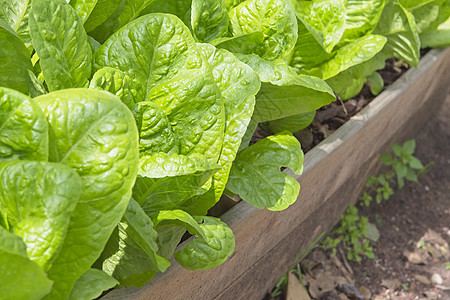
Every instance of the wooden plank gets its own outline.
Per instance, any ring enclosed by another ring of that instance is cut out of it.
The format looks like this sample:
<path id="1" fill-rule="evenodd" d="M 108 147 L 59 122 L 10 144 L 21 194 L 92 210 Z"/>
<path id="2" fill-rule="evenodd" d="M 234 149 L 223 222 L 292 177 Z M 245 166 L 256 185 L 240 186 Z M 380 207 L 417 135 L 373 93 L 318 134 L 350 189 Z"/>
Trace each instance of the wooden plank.
<path id="1" fill-rule="evenodd" d="M 308 153 L 305 158 L 304 172 L 300 177 L 290 172 L 300 183 L 302 187 L 299 198 L 296 203 L 283 212 L 272 212 L 254 208 L 244 202 L 238 204 L 221 217 L 232 228 L 236 238 L 236 250 L 229 260 L 219 267 L 206 271 L 187 271 L 173 261 L 173 265 L 168 270 L 140 289 L 132 288 L 124 288 L 110 293 L 104 298 L 112 299 L 260 299 L 295 259 L 322 231 L 326 231 L 332 226 L 348 204 L 354 202 L 360 189 L 371 172 L 376 166 L 377 156 L 394 141 L 401 141 L 420 128 L 427 119 L 433 115 L 449 92 L 450 64 L 450 49 L 433 50 L 422 59 L 418 69 L 409 71 L 362 111 L 323 142 Z"/>

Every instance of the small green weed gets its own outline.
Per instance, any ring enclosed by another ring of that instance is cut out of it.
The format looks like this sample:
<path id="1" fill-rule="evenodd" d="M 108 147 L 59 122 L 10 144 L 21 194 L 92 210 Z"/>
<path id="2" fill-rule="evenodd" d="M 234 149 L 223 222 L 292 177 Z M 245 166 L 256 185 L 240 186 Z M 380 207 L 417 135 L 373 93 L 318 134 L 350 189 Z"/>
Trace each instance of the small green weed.
<path id="1" fill-rule="evenodd" d="M 425 168 L 418 158 L 413 156 L 416 147 L 415 140 L 410 140 L 401 145 L 397 144 L 393 144 L 392 147 L 394 155 L 387 153 L 380 156 L 380 159 L 383 164 L 387 166 L 391 166 L 396 175 L 398 187 L 399 189 L 403 188 L 405 179 L 409 181 L 417 182 L 418 178 L 418 173 Z"/>
<path id="2" fill-rule="evenodd" d="M 385 173 L 375 176 L 371 176 L 366 183 L 366 191 L 358 198 L 364 206 L 370 206 L 374 199 L 378 205 L 384 200 L 388 200 L 393 194 L 394 190 L 391 186 L 392 181 L 396 179 L 398 189 L 404 188 L 405 180 L 410 181 L 417 182 L 419 175 L 428 171 L 431 164 L 425 166 L 413 155 L 416 145 L 414 140 L 408 140 L 403 145 L 395 144 L 392 145 L 393 154 L 386 153 L 380 156 L 380 161 L 391 169 Z M 373 249 L 370 245 L 370 240 L 375 241 L 379 239 L 379 233 L 375 225 L 368 222 L 368 218 L 359 216 L 357 207 L 350 205 L 346 211 L 342 216 L 338 227 L 326 238 L 322 244 L 324 248 L 331 249 L 335 254 L 337 245 L 342 244 L 342 245 L 347 254 L 347 259 L 352 260 L 361 261 L 362 254 L 370 259 L 374 257 Z M 381 221 L 378 216 L 375 221 L 379 225 Z"/>
<path id="3" fill-rule="evenodd" d="M 335 254 L 337 245 L 342 242 L 342 244 L 347 253 L 347 259 L 352 260 L 361 261 L 361 255 L 364 255 L 370 258 L 374 258 L 373 250 L 369 243 L 367 231 L 368 227 L 368 221 L 367 217 L 360 217 L 358 214 L 358 209 L 354 206 L 350 205 L 346 212 L 342 215 L 339 227 L 333 232 L 338 237 L 334 239 L 330 237 L 327 237 L 324 242 L 325 249 L 330 247 Z"/>
<path id="4" fill-rule="evenodd" d="M 386 153 L 380 156 L 380 159 L 383 164 L 392 168 L 388 171 L 378 176 L 372 176 L 367 180 L 366 185 L 367 191 L 364 191 L 363 195 L 359 198 L 364 205 L 369 207 L 375 196 L 376 203 L 379 204 L 384 200 L 388 200 L 392 196 L 394 192 L 391 186 L 391 179 L 396 178 L 398 188 L 402 189 L 405 183 L 405 180 L 417 182 L 419 175 L 428 171 L 430 165 L 425 166 L 415 157 L 413 155 L 415 148 L 415 140 L 409 140 L 402 145 L 396 144 L 392 144 L 393 154 Z"/>

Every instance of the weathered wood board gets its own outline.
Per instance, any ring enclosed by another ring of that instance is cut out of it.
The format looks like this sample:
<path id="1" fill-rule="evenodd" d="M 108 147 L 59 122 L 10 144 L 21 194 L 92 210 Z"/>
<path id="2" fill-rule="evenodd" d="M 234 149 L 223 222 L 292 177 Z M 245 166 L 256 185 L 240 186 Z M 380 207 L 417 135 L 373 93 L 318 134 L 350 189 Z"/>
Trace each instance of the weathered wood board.
<path id="1" fill-rule="evenodd" d="M 298 176 L 290 172 L 300 183 L 302 187 L 299 198 L 296 203 L 283 212 L 273 212 L 254 208 L 244 202 L 238 204 L 223 215 L 222 219 L 232 228 L 236 238 L 236 250 L 227 262 L 217 268 L 206 271 L 187 271 L 172 261 L 173 266 L 140 289 L 134 288 L 123 288 L 107 294 L 104 299 L 233 299 L 261 299 L 298 256 L 323 232 L 331 228 L 348 205 L 355 202 L 366 180 L 378 166 L 378 155 L 386 151 L 392 142 L 401 142 L 414 135 L 438 109 L 449 93 L 450 83 L 450 48 L 437 50 L 433 50 L 422 59 L 418 69 L 410 70 L 369 105 L 323 142 L 306 154 L 303 174 Z"/>

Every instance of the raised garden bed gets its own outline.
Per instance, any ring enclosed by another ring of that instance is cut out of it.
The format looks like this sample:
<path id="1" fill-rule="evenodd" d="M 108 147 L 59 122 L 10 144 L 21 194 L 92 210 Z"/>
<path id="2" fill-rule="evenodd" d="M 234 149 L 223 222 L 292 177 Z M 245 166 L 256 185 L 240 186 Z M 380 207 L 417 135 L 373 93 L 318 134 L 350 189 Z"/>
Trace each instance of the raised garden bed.
<path id="1" fill-rule="evenodd" d="M 179 266 L 174 259 L 171 266 L 164 274 L 160 274 L 142 288 L 124 288 L 110 292 L 103 299 L 261 299 L 294 260 L 322 233 L 330 229 L 337 221 L 348 204 L 355 202 L 359 192 L 368 177 L 378 166 L 378 155 L 387 149 L 392 142 L 399 142 L 413 135 L 437 111 L 449 93 L 450 63 L 450 48 L 432 50 L 422 59 L 418 68 L 410 70 L 360 112 L 324 141 L 306 154 L 303 174 L 299 176 L 285 170 L 300 182 L 302 188 L 297 202 L 288 209 L 281 212 L 273 212 L 257 209 L 244 202 L 240 202 L 220 217 L 232 228 L 236 239 L 236 247 L 234 253 L 222 266 L 206 271 L 189 271 Z"/>

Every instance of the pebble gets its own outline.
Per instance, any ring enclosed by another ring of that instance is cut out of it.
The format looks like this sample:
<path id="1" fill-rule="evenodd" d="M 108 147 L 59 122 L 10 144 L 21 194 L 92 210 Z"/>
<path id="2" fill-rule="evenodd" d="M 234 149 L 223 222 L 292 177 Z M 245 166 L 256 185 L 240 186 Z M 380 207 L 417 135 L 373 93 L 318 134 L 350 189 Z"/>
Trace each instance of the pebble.
<path id="1" fill-rule="evenodd" d="M 434 284 L 439 285 L 441 285 L 443 283 L 443 279 L 442 278 L 439 274 L 435 273 L 434 273 L 431 278 L 431 280 Z"/>

